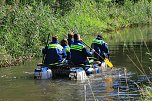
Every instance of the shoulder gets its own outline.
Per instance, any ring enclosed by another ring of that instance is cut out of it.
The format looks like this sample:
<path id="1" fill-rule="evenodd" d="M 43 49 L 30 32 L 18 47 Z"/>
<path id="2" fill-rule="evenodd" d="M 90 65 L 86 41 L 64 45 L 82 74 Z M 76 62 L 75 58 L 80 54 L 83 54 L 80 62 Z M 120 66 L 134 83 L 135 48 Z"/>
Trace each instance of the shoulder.
<path id="1" fill-rule="evenodd" d="M 64 48 L 70 48 L 70 46 L 68 45 L 66 46 L 62 47 Z"/>

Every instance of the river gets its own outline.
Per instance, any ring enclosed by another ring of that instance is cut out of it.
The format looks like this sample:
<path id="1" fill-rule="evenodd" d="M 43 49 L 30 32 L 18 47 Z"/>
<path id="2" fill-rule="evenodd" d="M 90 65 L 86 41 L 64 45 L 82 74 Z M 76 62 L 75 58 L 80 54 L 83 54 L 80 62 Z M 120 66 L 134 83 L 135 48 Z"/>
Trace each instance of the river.
<path id="1" fill-rule="evenodd" d="M 152 77 L 152 56 L 150 56 L 152 53 L 152 26 L 145 26 L 143 27 L 138 27 L 134 28 L 124 29 L 118 32 L 108 33 L 103 33 L 104 39 L 108 43 L 111 54 L 110 59 L 114 66 L 113 70 L 109 70 L 102 72 L 102 74 L 89 77 L 90 79 L 83 81 L 71 81 L 67 79 L 63 79 L 59 78 L 51 80 L 33 80 L 33 74 L 34 70 L 37 66 L 36 65 L 42 60 L 38 59 L 35 59 L 31 61 L 28 61 L 18 66 L 4 68 L 0 68 L 0 101 L 86 101 L 95 101 L 95 99 L 101 101 L 114 101 L 121 100 L 126 101 L 131 100 L 142 100 L 140 84 L 150 85 L 145 78 L 146 74 L 151 81 Z M 84 36 L 83 40 L 86 40 L 86 43 L 90 44 L 91 40 L 96 37 L 89 36 Z"/>

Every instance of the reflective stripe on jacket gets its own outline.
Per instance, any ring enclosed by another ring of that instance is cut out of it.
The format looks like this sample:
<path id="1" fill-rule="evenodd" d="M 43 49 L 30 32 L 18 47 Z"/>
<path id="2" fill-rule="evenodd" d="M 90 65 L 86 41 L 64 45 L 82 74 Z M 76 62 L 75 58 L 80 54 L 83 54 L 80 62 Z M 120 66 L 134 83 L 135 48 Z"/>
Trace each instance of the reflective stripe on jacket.
<path id="1" fill-rule="evenodd" d="M 65 46 L 63 47 L 66 52 L 70 52 L 70 47 L 69 46 Z"/>
<path id="2" fill-rule="evenodd" d="M 75 50 L 82 51 L 82 50 L 85 46 L 83 44 L 77 43 L 79 44 L 71 44 L 71 49 Z"/>
<path id="3" fill-rule="evenodd" d="M 103 40 L 93 39 L 92 43 L 101 44 L 101 45 L 105 43 Z"/>
<path id="4" fill-rule="evenodd" d="M 60 44 L 48 44 L 48 49 L 55 48 L 59 49 L 61 52 L 63 48 Z"/>

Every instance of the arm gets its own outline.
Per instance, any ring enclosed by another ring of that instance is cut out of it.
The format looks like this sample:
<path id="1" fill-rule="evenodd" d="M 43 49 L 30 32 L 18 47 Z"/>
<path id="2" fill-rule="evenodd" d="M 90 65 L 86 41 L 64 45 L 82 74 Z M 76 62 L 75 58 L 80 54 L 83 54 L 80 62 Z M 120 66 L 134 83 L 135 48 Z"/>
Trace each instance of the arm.
<path id="1" fill-rule="evenodd" d="M 87 57 L 91 56 L 90 52 L 88 52 L 90 51 L 85 48 L 83 48 L 82 51 L 84 56 Z"/>
<path id="2" fill-rule="evenodd" d="M 105 43 L 102 45 L 103 49 L 103 55 L 108 58 L 109 58 L 110 53 L 108 47 L 109 46 Z"/>
<path id="3" fill-rule="evenodd" d="M 62 56 L 63 58 L 67 57 L 66 51 L 63 49 L 62 52 Z"/>
<path id="4" fill-rule="evenodd" d="M 44 54 L 48 53 L 47 52 L 48 47 L 46 45 L 46 47 L 42 49 L 42 53 Z"/>

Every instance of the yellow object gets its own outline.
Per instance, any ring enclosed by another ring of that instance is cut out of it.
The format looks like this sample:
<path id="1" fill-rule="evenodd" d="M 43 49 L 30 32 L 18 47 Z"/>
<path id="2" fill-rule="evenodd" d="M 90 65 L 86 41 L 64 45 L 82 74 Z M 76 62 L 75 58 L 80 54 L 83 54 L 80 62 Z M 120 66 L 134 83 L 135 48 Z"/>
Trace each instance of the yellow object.
<path id="1" fill-rule="evenodd" d="M 148 96 L 152 96 L 152 87 L 146 86 L 146 92 Z"/>
<path id="2" fill-rule="evenodd" d="M 110 67 L 111 70 L 113 66 L 113 65 L 107 58 L 105 60 L 104 58 L 104 62 Z"/>
<path id="3" fill-rule="evenodd" d="M 112 69 L 113 65 L 107 58 L 104 59 L 104 58 L 100 56 L 100 54 L 95 51 L 96 54 L 101 58 L 105 60 L 103 61 L 110 67 L 108 68 Z M 91 49 L 93 49 L 91 47 L 84 42 L 82 41 L 84 45 L 85 45 Z"/>

